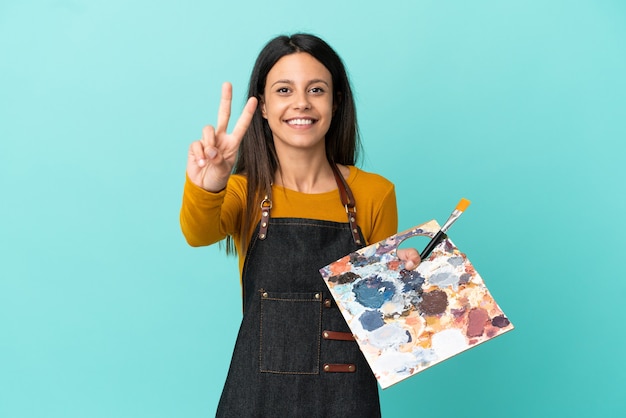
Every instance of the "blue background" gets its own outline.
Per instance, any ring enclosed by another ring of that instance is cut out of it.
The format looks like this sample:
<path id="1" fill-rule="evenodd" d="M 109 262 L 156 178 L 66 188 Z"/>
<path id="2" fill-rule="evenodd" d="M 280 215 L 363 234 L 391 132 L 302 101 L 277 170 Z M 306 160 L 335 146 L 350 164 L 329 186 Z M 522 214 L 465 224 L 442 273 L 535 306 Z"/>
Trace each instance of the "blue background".
<path id="1" fill-rule="evenodd" d="M 443 222 L 461 196 L 474 202 L 449 235 L 468 255 L 517 329 L 381 392 L 384 416 L 482 417 L 625 416 L 624 307 L 626 284 L 624 277 L 626 93 L 626 3 L 620 0 L 438 1 L 417 0 L 376 2 L 323 0 L 308 4 L 290 1 L 4 0 L 0 5 L 0 417 L 204 417 L 214 415 L 239 323 L 241 308 L 236 259 L 226 257 L 219 247 L 188 248 L 179 230 L 178 219 L 188 144 L 199 137 L 202 125 L 215 122 L 221 82 L 231 80 L 235 89 L 234 114 L 240 111 L 252 63 L 264 43 L 277 34 L 309 31 L 324 37 L 344 58 L 353 81 L 366 153 L 361 167 L 384 175 L 397 185 L 401 231 L 433 218 Z"/>

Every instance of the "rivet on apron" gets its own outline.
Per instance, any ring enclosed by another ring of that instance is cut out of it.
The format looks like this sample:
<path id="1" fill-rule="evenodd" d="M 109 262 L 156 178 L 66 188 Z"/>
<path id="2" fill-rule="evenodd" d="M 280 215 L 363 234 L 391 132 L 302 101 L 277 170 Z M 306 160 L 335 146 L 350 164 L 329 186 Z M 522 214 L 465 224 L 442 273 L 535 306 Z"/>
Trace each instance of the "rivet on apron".
<path id="1" fill-rule="evenodd" d="M 325 299 L 324 301 L 324 305 L 326 308 L 330 308 L 332 303 L 330 299 Z"/>
<path id="2" fill-rule="evenodd" d="M 330 366 L 328 365 L 324 365 L 324 371 L 328 372 L 329 370 L 330 372 Z"/>
<path id="3" fill-rule="evenodd" d="M 267 292 L 263 292 L 262 295 L 263 298 L 267 298 L 268 297 L 268 293 Z"/>
<path id="4" fill-rule="evenodd" d="M 316 293 L 315 295 L 315 299 L 319 300 L 321 296 L 319 293 Z"/>
<path id="5" fill-rule="evenodd" d="M 323 335 L 323 336 L 326 340 L 329 336 L 328 332 L 324 332 Z"/>

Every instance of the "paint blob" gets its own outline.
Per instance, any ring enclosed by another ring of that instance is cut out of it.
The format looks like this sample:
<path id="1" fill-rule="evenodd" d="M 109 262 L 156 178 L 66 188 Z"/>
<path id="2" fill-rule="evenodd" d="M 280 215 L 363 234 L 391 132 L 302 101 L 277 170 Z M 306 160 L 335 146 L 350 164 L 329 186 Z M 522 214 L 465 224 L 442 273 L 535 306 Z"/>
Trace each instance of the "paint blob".
<path id="1" fill-rule="evenodd" d="M 445 312 L 448 305 L 447 295 L 444 291 L 440 290 L 436 290 L 429 292 L 422 294 L 422 301 L 418 304 L 419 311 L 425 315 L 430 316 L 439 315 Z"/>
<path id="2" fill-rule="evenodd" d="M 493 326 L 500 328 L 507 327 L 510 323 L 510 321 L 504 315 L 500 315 L 495 317 L 494 317 L 491 322 Z"/>
<path id="3" fill-rule="evenodd" d="M 365 307 L 370 308 L 380 308 L 384 302 L 389 300 L 392 298 L 395 291 L 395 287 L 392 282 L 384 281 L 378 276 L 369 277 L 356 283 L 353 288 L 357 303 L 358 302 Z"/>
<path id="4" fill-rule="evenodd" d="M 471 309 L 468 316 L 468 324 L 466 333 L 468 337 L 478 337 L 482 335 L 487 324 L 489 320 L 489 316 L 487 312 L 483 309 L 479 308 Z"/>
<path id="5" fill-rule="evenodd" d="M 360 317 L 359 319 L 363 328 L 368 331 L 372 331 L 384 325 L 383 315 L 379 311 L 371 310 L 366 310 Z"/>
<path id="6" fill-rule="evenodd" d="M 419 272 L 415 271 L 409 271 L 404 269 L 399 272 L 400 276 L 400 280 L 405 284 L 403 290 L 405 292 L 416 292 L 421 293 L 422 289 L 425 279 Z"/>
<path id="7" fill-rule="evenodd" d="M 369 341 L 375 348 L 384 349 L 408 343 L 409 339 L 405 329 L 394 323 L 386 324 L 381 327 L 374 330 L 369 334 Z"/>
<path id="8" fill-rule="evenodd" d="M 464 262 L 463 257 L 450 257 L 447 261 L 448 263 L 454 267 L 457 267 L 463 264 Z"/>
<path id="9" fill-rule="evenodd" d="M 447 271 L 443 270 L 434 274 L 429 278 L 429 282 L 440 287 L 454 286 L 458 285 L 460 277 L 455 274 L 455 271 L 451 270 Z"/>
<path id="10" fill-rule="evenodd" d="M 344 284 L 351 283 L 360 278 L 360 276 L 350 271 L 336 276 L 333 276 L 331 280 L 334 283 L 340 284 Z"/>
<path id="11" fill-rule="evenodd" d="M 461 330 L 452 328 L 433 334 L 431 344 L 432 344 L 432 348 L 437 354 L 443 358 L 448 358 L 455 354 L 468 348 L 468 343 Z"/>

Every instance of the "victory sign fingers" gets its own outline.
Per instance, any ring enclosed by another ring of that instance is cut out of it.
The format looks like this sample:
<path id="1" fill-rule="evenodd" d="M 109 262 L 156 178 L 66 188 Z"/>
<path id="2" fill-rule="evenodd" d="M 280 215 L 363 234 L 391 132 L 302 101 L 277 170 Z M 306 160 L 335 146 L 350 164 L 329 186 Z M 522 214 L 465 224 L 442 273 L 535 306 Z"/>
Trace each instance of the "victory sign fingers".
<path id="1" fill-rule="evenodd" d="M 257 98 L 249 98 L 230 135 L 226 132 L 231 114 L 232 88 L 231 83 L 224 83 L 222 87 L 222 94 L 219 108 L 216 128 L 210 125 L 204 127 L 202 133 L 202 139 L 191 144 L 189 154 L 187 173 L 193 183 L 209 191 L 217 191 L 224 188 L 232 170 L 240 143 L 252 120 L 257 104 Z"/>

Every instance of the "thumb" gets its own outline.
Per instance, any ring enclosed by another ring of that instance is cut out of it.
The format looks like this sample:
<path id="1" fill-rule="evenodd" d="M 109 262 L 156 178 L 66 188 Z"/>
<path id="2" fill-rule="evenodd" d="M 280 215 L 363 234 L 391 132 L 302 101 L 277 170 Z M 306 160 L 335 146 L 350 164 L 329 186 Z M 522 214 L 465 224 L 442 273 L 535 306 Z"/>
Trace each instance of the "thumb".
<path id="1" fill-rule="evenodd" d="M 214 147 L 206 147 L 204 153 L 206 157 L 209 162 L 213 162 L 213 160 L 215 160 L 218 155 L 218 150 Z"/>

